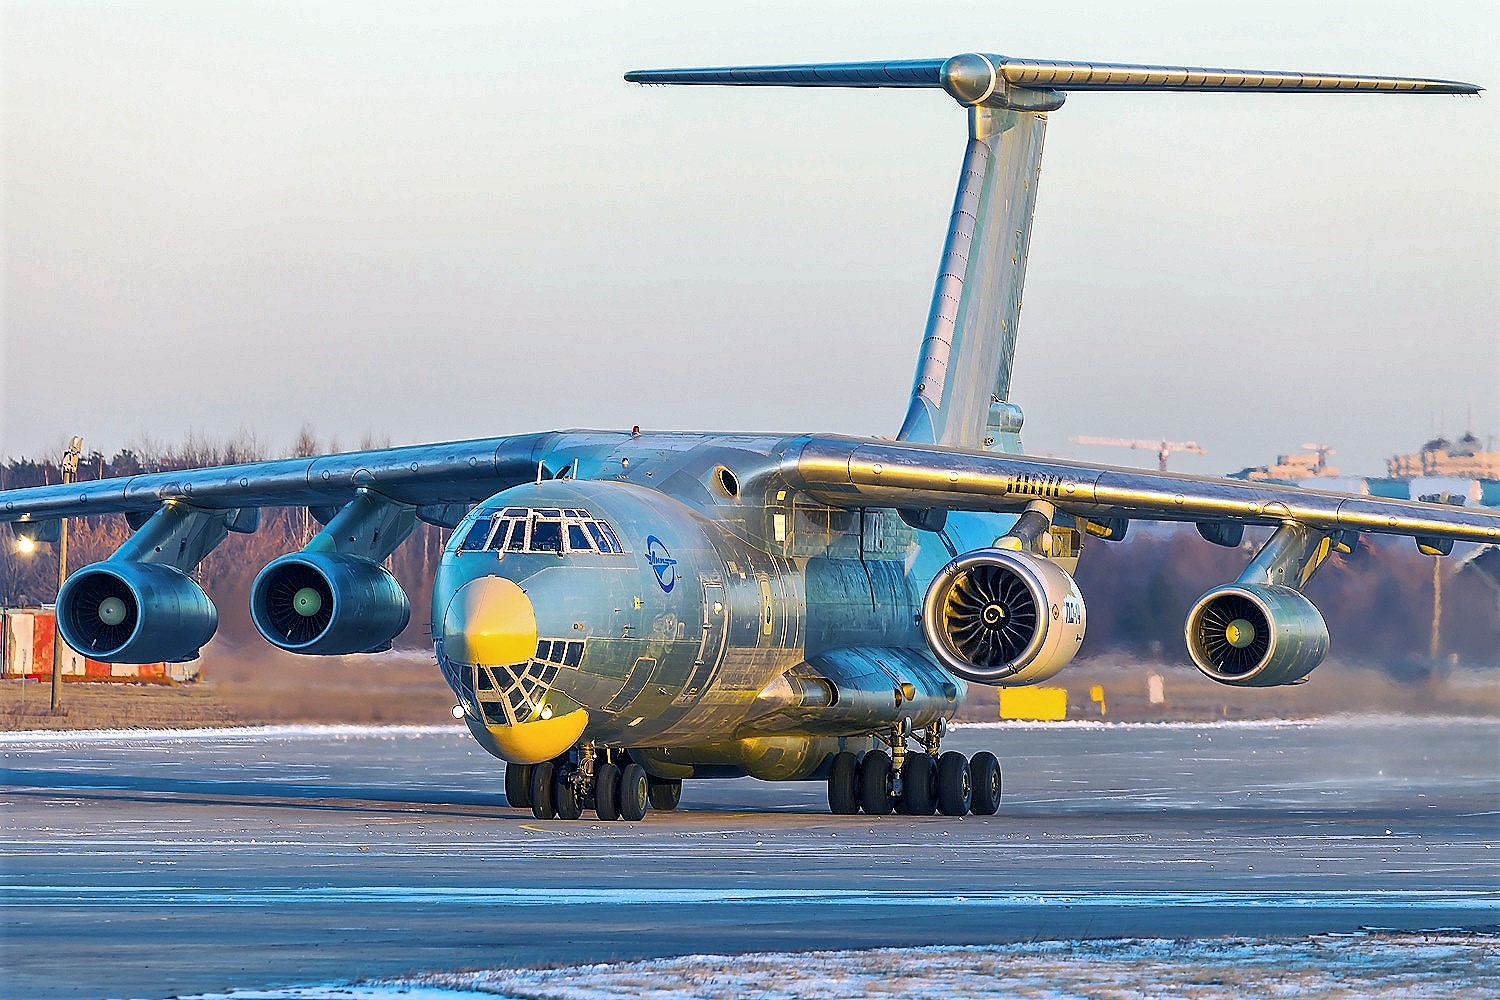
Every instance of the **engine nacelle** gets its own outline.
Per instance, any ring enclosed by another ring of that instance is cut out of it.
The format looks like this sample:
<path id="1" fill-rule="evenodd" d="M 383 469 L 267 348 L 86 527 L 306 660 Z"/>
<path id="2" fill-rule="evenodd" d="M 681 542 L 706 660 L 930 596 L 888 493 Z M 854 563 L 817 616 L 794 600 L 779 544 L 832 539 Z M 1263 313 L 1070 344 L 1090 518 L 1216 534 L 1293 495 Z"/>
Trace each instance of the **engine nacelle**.
<path id="1" fill-rule="evenodd" d="M 88 657 L 104 662 L 143 663 L 190 660 L 214 635 L 218 622 L 217 610 L 202 588 L 184 572 L 166 564 L 123 561 L 107 561 L 90 565 L 72 574 L 59 591 L 57 606 L 58 627 L 69 646 Z"/>
<path id="2" fill-rule="evenodd" d="M 266 565 L 253 582 L 250 601 L 252 622 L 267 641 L 283 650 L 306 655 L 336 655 L 378 651 L 389 647 L 391 640 L 405 628 L 410 618 L 410 601 L 395 579 L 378 564 L 359 557 L 337 553 L 304 551 L 283 556 Z"/>
<path id="3" fill-rule="evenodd" d="M 1031 684 L 1053 676 L 1074 657 L 1083 639 L 1086 623 L 1086 606 L 1071 576 L 1046 560 L 1009 550 L 980 548 L 960 555 L 941 570 L 928 589 L 923 608 L 923 632 L 932 651 L 946 668 L 968 681 L 1003 686 Z"/>
<path id="4" fill-rule="evenodd" d="M 1278 585 L 1233 584 L 1212 590 L 1200 598 L 1188 616 L 1185 631 L 1190 656 L 1201 672 L 1215 681 L 1232 686 L 1259 687 L 1293 684 L 1307 676 L 1325 657 L 1331 645 L 1326 625 L 1317 608 L 1300 592 Z"/>

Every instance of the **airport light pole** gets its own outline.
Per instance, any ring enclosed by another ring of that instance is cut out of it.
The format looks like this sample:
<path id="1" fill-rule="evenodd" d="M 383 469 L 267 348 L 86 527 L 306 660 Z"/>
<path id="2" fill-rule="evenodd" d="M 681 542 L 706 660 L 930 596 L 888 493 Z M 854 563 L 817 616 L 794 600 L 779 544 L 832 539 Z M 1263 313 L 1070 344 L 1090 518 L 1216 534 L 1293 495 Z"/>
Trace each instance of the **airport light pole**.
<path id="1" fill-rule="evenodd" d="M 51 714 L 56 715 L 61 713 L 61 648 L 63 641 L 59 625 L 60 608 L 54 599 L 54 637 L 52 653 L 51 692 Z M 61 461 L 62 483 L 67 484 L 73 482 L 77 472 L 82 448 L 82 437 L 74 435 Z M 58 593 L 67 579 L 67 544 L 68 520 L 65 516 L 60 523 L 58 547 Z"/>

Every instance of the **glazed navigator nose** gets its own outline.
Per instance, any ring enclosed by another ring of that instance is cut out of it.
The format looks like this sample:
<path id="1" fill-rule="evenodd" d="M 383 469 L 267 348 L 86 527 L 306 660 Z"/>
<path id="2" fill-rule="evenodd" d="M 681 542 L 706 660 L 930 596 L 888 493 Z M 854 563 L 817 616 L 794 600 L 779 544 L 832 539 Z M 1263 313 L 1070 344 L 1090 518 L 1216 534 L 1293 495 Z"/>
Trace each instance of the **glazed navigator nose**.
<path id="1" fill-rule="evenodd" d="M 470 581 L 455 594 L 445 614 L 443 622 L 444 653 L 454 662 L 493 666 L 518 664 L 528 661 L 536 653 L 538 636 L 535 610 L 526 593 L 513 581 L 493 576 Z"/>

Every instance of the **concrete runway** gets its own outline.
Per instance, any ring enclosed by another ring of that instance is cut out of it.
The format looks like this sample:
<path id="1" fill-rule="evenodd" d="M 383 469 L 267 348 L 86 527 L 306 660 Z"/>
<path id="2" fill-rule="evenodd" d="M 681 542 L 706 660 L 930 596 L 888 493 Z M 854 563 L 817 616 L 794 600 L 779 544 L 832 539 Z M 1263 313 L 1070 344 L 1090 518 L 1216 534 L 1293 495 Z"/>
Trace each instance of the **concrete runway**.
<path id="1" fill-rule="evenodd" d="M 831 817 L 821 783 L 768 785 L 750 780 L 688 783 L 679 812 L 651 814 L 643 824 L 543 821 L 504 805 L 501 767 L 459 731 L 252 731 L 71 739 L 0 733 L 0 950 L 0 993 L 7 997 L 144 997 L 443 970 L 594 961 L 694 953 L 1134 936 L 1296 935 L 1373 927 L 1496 929 L 1500 916 L 1500 722 L 1382 718 L 1287 724 L 961 728 L 944 748 L 996 751 L 1006 768 L 1002 812 L 987 819 Z"/>

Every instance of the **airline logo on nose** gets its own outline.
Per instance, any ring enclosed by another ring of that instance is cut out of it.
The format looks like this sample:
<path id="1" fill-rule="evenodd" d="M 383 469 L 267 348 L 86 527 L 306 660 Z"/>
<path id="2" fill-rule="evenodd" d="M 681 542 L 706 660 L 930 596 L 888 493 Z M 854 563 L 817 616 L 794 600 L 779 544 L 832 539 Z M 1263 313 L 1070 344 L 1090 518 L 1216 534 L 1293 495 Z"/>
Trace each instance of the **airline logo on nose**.
<path id="1" fill-rule="evenodd" d="M 669 551 L 663 542 L 654 535 L 646 538 L 645 559 L 651 567 L 664 593 L 670 593 L 677 582 L 676 560 L 671 557 Z"/>

